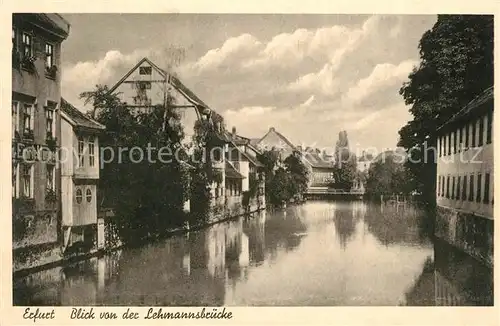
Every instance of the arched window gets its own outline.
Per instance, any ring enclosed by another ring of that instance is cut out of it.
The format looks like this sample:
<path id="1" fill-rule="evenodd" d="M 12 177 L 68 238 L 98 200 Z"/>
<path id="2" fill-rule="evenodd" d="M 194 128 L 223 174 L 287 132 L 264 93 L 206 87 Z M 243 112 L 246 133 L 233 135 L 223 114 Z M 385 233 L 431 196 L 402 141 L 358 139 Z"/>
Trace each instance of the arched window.
<path id="1" fill-rule="evenodd" d="M 76 191 L 76 200 L 79 205 L 82 201 L 82 190 L 78 188 Z"/>
<path id="2" fill-rule="evenodd" d="M 90 203 L 92 199 L 92 193 L 90 189 L 87 189 L 86 192 L 86 198 L 87 202 L 89 202 Z"/>

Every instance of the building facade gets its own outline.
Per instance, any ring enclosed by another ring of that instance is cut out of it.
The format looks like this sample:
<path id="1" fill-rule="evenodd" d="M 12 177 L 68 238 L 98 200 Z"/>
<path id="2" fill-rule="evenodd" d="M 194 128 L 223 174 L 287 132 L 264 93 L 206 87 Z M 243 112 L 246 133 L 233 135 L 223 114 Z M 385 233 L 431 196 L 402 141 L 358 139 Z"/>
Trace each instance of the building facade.
<path id="1" fill-rule="evenodd" d="M 302 155 L 302 161 L 308 170 L 309 178 L 308 188 L 311 190 L 328 187 L 334 182 L 334 177 L 335 165 L 333 156 L 323 151 L 312 148 L 303 148 L 294 145 L 283 135 L 273 127 L 271 127 L 268 132 L 261 138 L 252 142 L 260 151 L 270 150 L 274 150 L 278 152 L 280 161 L 284 161 L 289 156 L 296 152 L 300 152 Z"/>
<path id="2" fill-rule="evenodd" d="M 60 145 L 60 109 L 61 87 L 61 44 L 69 35 L 70 25 L 58 14 L 13 14 L 12 37 L 12 160 L 13 261 L 13 269 L 18 270 L 46 264 L 60 259 L 60 170 L 56 158 L 56 152 Z"/>
<path id="3" fill-rule="evenodd" d="M 61 98 L 61 146 L 68 154 L 61 162 L 61 187 L 63 242 L 63 251 L 68 253 L 72 251 L 81 252 L 90 252 L 104 246 L 103 229 L 98 227 L 97 213 L 98 207 L 97 185 L 99 180 L 100 161 L 99 154 L 99 133 L 106 128 L 97 122 L 89 118 L 65 100 Z M 98 230 L 102 231 L 98 238 Z"/>
<path id="4" fill-rule="evenodd" d="M 438 130 L 436 201 L 437 205 L 437 212 L 436 235 L 488 264 L 493 264 L 493 237 L 494 171 L 493 148 L 493 88 L 490 88 L 471 102 Z"/>

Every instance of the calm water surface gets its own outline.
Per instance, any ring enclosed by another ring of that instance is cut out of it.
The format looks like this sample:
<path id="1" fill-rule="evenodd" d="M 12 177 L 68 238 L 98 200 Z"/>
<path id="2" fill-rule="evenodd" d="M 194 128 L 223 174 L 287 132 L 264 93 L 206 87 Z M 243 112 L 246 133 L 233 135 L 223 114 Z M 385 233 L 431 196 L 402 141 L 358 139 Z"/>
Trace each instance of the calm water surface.
<path id="1" fill-rule="evenodd" d="M 53 268 L 14 281 L 14 304 L 21 305 L 208 305 L 212 306 L 223 305 L 317 305 L 350 306 L 365 305 L 492 305 L 492 271 L 484 267 L 471 258 L 454 250 L 442 242 L 432 242 L 423 230 L 422 213 L 410 206 L 389 207 L 361 202 L 326 202 L 312 201 L 303 205 L 273 212 L 264 212 L 253 217 L 216 225 L 204 230 L 174 237 L 139 248 L 119 250 L 109 255 L 84 261 L 71 266 Z"/>

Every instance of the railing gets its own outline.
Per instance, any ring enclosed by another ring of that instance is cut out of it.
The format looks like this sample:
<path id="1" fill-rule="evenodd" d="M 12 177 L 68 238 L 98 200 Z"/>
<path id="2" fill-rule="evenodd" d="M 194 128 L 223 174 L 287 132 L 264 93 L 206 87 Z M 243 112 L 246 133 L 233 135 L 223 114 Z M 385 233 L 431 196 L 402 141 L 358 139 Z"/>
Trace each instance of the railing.
<path id="1" fill-rule="evenodd" d="M 347 191 L 345 190 L 335 189 L 324 187 L 318 188 L 320 187 L 316 188 L 308 188 L 306 192 L 306 194 L 317 194 L 346 195 L 361 195 L 365 194 L 365 190 L 357 190 L 359 189 Z"/>

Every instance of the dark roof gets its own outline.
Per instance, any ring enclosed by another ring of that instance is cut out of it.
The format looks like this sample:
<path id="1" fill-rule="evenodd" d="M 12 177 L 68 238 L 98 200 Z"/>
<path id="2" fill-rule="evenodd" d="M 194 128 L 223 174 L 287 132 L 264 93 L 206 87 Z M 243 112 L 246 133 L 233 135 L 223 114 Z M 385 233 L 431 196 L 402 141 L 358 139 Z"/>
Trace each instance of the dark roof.
<path id="1" fill-rule="evenodd" d="M 357 158 L 357 160 L 358 162 L 371 161 L 374 159 L 373 154 L 369 153 L 367 153 L 363 152 L 361 156 Z"/>
<path id="2" fill-rule="evenodd" d="M 244 179 L 245 177 L 237 171 L 235 167 L 228 161 L 226 161 L 225 168 L 225 174 L 226 178 L 239 179 Z"/>
<path id="3" fill-rule="evenodd" d="M 68 37 L 70 29 L 70 25 L 61 15 L 54 13 L 14 13 L 12 17 L 13 17 L 13 23 L 16 24 L 16 22 L 27 22 L 33 25 L 43 29 L 54 35 L 63 39 L 65 39 Z"/>
<path id="4" fill-rule="evenodd" d="M 334 168 L 335 166 L 334 162 L 332 157 L 328 156 L 323 153 L 322 154 L 315 151 L 303 151 L 303 156 L 312 167 L 319 168 Z"/>
<path id="5" fill-rule="evenodd" d="M 251 163 L 258 167 L 263 167 L 264 165 L 258 160 L 256 156 L 251 154 L 247 152 L 242 153 L 244 154 Z"/>
<path id="6" fill-rule="evenodd" d="M 80 127 L 82 127 L 101 130 L 105 129 L 105 126 L 88 117 L 82 112 L 68 102 L 63 98 L 61 98 L 61 109 L 63 113 L 67 115 L 69 119 L 71 119 L 70 123 Z"/>
<path id="7" fill-rule="evenodd" d="M 493 86 L 484 91 L 467 104 L 467 105 L 454 115 L 446 122 L 438 128 L 438 130 L 452 123 L 467 117 L 471 115 L 475 110 L 481 107 L 485 104 L 493 100 L 494 94 L 494 90 Z"/>

